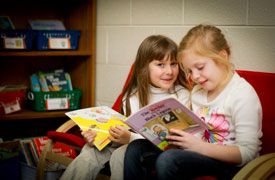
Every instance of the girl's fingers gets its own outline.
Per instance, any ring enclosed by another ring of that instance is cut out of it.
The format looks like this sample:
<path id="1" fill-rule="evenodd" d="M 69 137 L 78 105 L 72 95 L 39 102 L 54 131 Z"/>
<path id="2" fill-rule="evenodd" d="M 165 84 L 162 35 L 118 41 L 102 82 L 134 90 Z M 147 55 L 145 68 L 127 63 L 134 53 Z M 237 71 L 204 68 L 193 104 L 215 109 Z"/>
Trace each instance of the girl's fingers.
<path id="1" fill-rule="evenodd" d="M 111 141 L 116 142 L 118 142 L 118 139 L 114 138 L 110 136 L 108 137 Z"/>
<path id="2" fill-rule="evenodd" d="M 172 135 L 167 135 L 166 138 L 167 140 L 176 141 L 182 141 L 182 136 Z"/>
<path id="3" fill-rule="evenodd" d="M 175 141 L 168 141 L 169 144 L 177 146 L 181 146 L 181 142 Z"/>
<path id="4" fill-rule="evenodd" d="M 123 127 L 124 126 L 119 125 L 115 125 L 117 126 L 115 128 L 120 131 L 129 131 L 127 130 Z"/>
<path id="5" fill-rule="evenodd" d="M 114 127 L 112 127 L 109 129 L 109 133 L 115 138 L 119 136 L 119 134 Z"/>
<path id="6" fill-rule="evenodd" d="M 180 136 L 184 136 L 186 132 L 185 132 L 182 130 L 175 129 L 171 128 L 169 131 L 171 132 L 169 133 L 175 134 Z"/>
<path id="7" fill-rule="evenodd" d="M 114 134 L 115 136 L 119 136 L 123 133 L 123 129 L 119 129 L 116 127 L 112 127 L 111 125 L 109 132 L 113 134 L 112 135 Z M 121 125 L 120 127 L 122 128 Z"/>

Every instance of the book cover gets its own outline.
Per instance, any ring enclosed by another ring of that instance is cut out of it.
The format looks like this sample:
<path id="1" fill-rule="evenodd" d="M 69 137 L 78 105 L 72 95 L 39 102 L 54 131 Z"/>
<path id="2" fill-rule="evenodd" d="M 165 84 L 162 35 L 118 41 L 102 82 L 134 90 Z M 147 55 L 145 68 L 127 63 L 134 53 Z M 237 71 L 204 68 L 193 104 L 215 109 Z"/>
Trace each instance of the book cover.
<path id="1" fill-rule="evenodd" d="M 15 140 L 13 141 L 9 141 L 0 143 L 0 160 L 3 160 L 14 157 L 19 156 L 20 148 L 20 142 L 19 140 Z"/>
<path id="2" fill-rule="evenodd" d="M 109 138 L 110 135 L 108 130 L 109 130 L 111 126 L 115 127 L 116 125 L 120 125 L 126 128 L 126 129 L 130 129 L 127 125 L 122 122 L 125 121 L 126 117 L 106 106 L 101 106 L 99 107 L 95 107 L 82 109 L 69 112 L 65 113 L 65 114 L 73 120 L 81 129 L 85 131 L 90 130 L 97 132 L 97 135 L 94 141 L 94 145 L 99 149 L 97 150 L 101 150 L 107 145 L 111 142 Z"/>
<path id="3" fill-rule="evenodd" d="M 166 141 L 165 137 L 169 132 L 170 128 L 180 129 L 193 134 L 198 132 L 204 130 L 208 129 L 208 125 L 205 124 L 202 120 L 186 107 L 175 98 L 168 98 L 163 100 L 146 106 L 136 113 L 130 116 L 125 122 L 127 124 L 133 129 L 139 133 L 158 147 L 162 150 L 165 150 L 169 148 L 168 142 Z"/>
<path id="4" fill-rule="evenodd" d="M 36 30 L 65 30 L 65 26 L 63 25 L 62 21 L 58 20 L 41 20 L 37 19 L 39 20 L 28 20 L 28 25 L 29 25 L 31 29 Z"/>
<path id="5" fill-rule="evenodd" d="M 0 16 L 0 30 L 4 29 L 7 30 L 11 30 L 15 29 L 13 24 L 9 16 Z"/>
<path id="6" fill-rule="evenodd" d="M 52 151 L 55 153 L 64 155 L 65 156 L 72 158 L 75 158 L 77 155 L 74 148 L 71 147 L 67 145 L 60 143 L 56 143 L 53 147 Z M 43 149 L 45 146 L 48 140 L 48 137 L 35 137 L 37 138 L 32 138 L 33 143 L 37 152 L 39 158 L 41 156 Z"/>
<path id="7" fill-rule="evenodd" d="M 54 70 L 54 71 L 45 72 L 41 72 L 41 73 L 45 79 L 46 84 L 49 91 L 68 91 L 72 90 L 72 88 L 70 80 L 69 74 L 63 71 L 58 70 Z"/>

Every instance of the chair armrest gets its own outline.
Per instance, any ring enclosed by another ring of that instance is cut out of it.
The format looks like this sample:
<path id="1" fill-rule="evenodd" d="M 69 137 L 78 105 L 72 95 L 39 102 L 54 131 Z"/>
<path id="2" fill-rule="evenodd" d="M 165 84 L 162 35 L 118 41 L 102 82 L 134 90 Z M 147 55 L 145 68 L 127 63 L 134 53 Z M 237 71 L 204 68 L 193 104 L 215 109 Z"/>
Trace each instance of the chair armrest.
<path id="1" fill-rule="evenodd" d="M 79 147 L 83 148 L 82 147 L 86 144 L 86 141 L 82 138 L 80 138 L 80 137 L 73 134 L 60 132 L 54 131 L 48 131 L 47 134 L 48 138 L 52 139 L 53 141 L 58 142 L 64 143 L 68 145 Z"/>
<path id="2" fill-rule="evenodd" d="M 59 132 L 66 132 L 76 125 L 76 123 L 72 120 L 71 119 L 67 121 L 60 126 L 56 131 Z"/>
<path id="3" fill-rule="evenodd" d="M 252 179 L 252 177 L 259 180 L 264 179 L 265 179 L 270 176 L 274 171 L 275 173 L 275 153 L 271 153 L 269 154 L 263 155 L 253 160 L 246 165 L 234 176 L 233 180 L 246 179 L 250 179 L 250 176 Z M 257 177 L 257 178 L 254 177 L 258 176 Z"/>

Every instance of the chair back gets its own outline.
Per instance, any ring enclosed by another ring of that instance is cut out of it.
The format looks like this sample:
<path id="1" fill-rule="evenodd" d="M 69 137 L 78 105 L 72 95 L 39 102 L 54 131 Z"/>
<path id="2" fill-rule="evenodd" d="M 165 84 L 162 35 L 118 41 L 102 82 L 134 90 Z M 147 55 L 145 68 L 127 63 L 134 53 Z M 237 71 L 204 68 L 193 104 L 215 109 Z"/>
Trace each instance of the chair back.
<path id="1" fill-rule="evenodd" d="M 275 138 L 275 133 L 274 129 L 275 125 L 275 114 L 273 111 L 274 106 L 273 104 L 275 101 L 275 73 L 258 72 L 250 71 L 244 71 L 241 70 L 237 71 L 239 75 L 245 79 L 253 86 L 259 97 L 261 102 L 263 112 L 263 116 L 262 125 L 263 136 L 261 139 L 262 143 L 262 147 L 261 154 L 265 154 L 275 152 L 275 147 L 272 142 Z"/>
<path id="2" fill-rule="evenodd" d="M 119 112 L 119 108 L 121 103 L 122 94 L 127 85 L 128 84 L 133 71 L 134 64 L 132 65 L 126 80 L 123 87 L 122 91 L 116 100 L 113 106 L 112 105 L 112 109 L 118 112 Z"/>

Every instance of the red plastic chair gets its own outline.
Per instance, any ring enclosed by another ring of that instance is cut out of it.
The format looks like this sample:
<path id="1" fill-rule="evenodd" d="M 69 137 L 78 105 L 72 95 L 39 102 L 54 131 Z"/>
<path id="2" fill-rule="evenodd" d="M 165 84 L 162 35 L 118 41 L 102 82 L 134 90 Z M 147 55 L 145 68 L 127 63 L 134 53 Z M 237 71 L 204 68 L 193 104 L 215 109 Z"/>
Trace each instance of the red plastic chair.
<path id="1" fill-rule="evenodd" d="M 263 129 L 264 135 L 262 139 L 263 145 L 262 143 L 263 150 L 262 148 L 261 155 L 273 152 L 275 152 L 274 146 L 270 143 L 274 137 L 274 132 L 273 128 L 275 119 L 271 104 L 270 102 L 274 102 L 275 100 L 274 92 L 275 92 L 275 73 L 266 73 L 247 71 L 238 71 L 239 74 L 252 84 L 259 96 L 263 107 Z M 38 164 L 37 173 L 37 179 L 44 179 L 44 175 L 45 165 L 47 160 L 51 160 L 56 161 L 67 166 L 73 159 L 64 156 L 60 157 L 51 153 L 51 149 L 55 142 L 60 142 L 77 147 L 82 148 L 86 142 L 83 138 L 67 132 L 71 129 L 76 125 L 72 120 L 68 120 L 55 131 L 49 131 L 48 134 L 49 140 L 44 149 L 41 156 Z M 114 104 L 112 108 L 117 111 L 119 111 L 122 93 L 118 97 Z M 215 180 L 215 178 L 209 176 L 205 176 L 194 179 L 195 180 Z M 123 91 L 129 81 L 133 68 L 132 66 L 124 85 Z M 245 172 L 240 172 L 241 175 L 246 174 L 247 169 L 245 165 Z"/>

